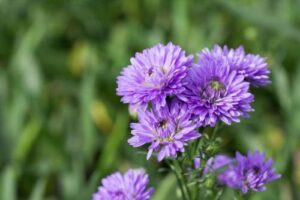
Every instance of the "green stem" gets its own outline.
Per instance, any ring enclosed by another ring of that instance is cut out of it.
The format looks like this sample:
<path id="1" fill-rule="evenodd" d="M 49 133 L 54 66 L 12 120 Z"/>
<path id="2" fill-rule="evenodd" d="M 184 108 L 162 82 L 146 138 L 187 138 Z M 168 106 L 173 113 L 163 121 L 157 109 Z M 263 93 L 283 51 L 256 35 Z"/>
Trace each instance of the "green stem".
<path id="1" fill-rule="evenodd" d="M 199 148 L 200 150 L 201 143 L 201 139 L 202 141 L 201 137 L 199 138 L 195 141 L 194 149 L 193 153 L 194 157 L 197 156 L 198 152 Z M 205 128 L 200 128 L 198 129 L 199 133 L 203 133 L 204 129 Z"/>
<path id="2" fill-rule="evenodd" d="M 173 166 L 174 166 L 173 170 L 175 173 L 179 183 L 181 186 L 181 191 L 184 198 L 184 199 L 189 200 L 191 200 L 190 194 L 188 188 L 186 180 L 183 174 L 184 171 L 181 166 L 178 160 L 177 159 L 173 159 Z"/>
<path id="3" fill-rule="evenodd" d="M 186 153 L 188 157 L 189 162 L 190 161 L 193 161 L 193 156 L 194 158 L 193 153 L 193 148 L 188 146 L 186 148 Z"/>
<path id="4" fill-rule="evenodd" d="M 215 137 L 220 125 L 218 124 L 220 123 L 217 123 L 213 130 L 212 135 L 210 141 L 212 141 L 216 138 Z"/>
<path id="5" fill-rule="evenodd" d="M 201 142 L 201 138 L 198 138 L 196 142 L 193 154 L 196 156 L 198 153 L 198 151 L 200 147 Z"/>
<path id="6" fill-rule="evenodd" d="M 191 198 L 187 183 L 186 179 L 185 178 L 183 172 L 184 174 L 184 171 L 178 160 L 174 159 L 174 163 L 177 169 L 177 171 L 180 173 L 178 173 L 182 183 L 183 188 L 188 200 L 192 199 Z"/>
<path id="7" fill-rule="evenodd" d="M 196 184 L 193 189 L 193 199 L 196 199 L 194 200 L 198 199 L 199 193 L 199 189 L 197 184 Z"/>
<path id="8" fill-rule="evenodd" d="M 235 200 L 244 200 L 244 198 L 243 194 L 239 191 L 238 193 L 237 191 L 237 194 L 235 198 Z"/>
<path id="9" fill-rule="evenodd" d="M 224 190 L 222 189 L 220 189 L 216 194 L 214 198 L 214 200 L 219 200 L 220 199 L 222 195 Z"/>
<path id="10" fill-rule="evenodd" d="M 174 165 L 168 160 L 167 159 L 167 163 L 171 169 L 174 173 L 176 177 L 179 187 L 180 188 L 183 200 L 188 200 L 188 196 L 187 198 L 186 194 L 183 184 L 180 173 L 175 165 Z"/>

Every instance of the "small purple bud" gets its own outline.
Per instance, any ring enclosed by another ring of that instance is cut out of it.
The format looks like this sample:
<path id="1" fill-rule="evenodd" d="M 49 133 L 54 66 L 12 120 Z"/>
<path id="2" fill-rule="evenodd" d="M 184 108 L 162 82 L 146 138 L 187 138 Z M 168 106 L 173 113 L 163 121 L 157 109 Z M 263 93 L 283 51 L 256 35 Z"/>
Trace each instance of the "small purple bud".
<path id="1" fill-rule="evenodd" d="M 200 167 L 201 163 L 201 158 L 197 157 L 194 159 L 194 168 L 197 169 Z"/>

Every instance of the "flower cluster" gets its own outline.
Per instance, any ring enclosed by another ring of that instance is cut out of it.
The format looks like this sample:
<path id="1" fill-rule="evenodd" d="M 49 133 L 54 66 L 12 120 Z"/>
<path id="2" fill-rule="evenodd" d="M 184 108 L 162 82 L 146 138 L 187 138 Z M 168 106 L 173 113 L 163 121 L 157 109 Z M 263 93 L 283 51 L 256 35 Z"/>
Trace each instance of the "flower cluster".
<path id="1" fill-rule="evenodd" d="M 281 177 L 281 175 L 275 173 L 275 169 L 272 167 L 273 163 L 272 159 L 266 160 L 265 158 L 265 154 L 257 151 L 251 153 L 250 151 L 245 157 L 238 152 L 236 153 L 236 157 L 233 159 L 223 155 L 219 155 L 211 159 L 207 162 L 206 166 L 203 171 L 204 174 L 208 172 L 213 172 L 217 170 L 222 167 L 227 168 L 221 172 L 218 176 L 218 180 L 220 183 L 232 188 L 241 190 L 243 193 L 247 193 L 249 189 L 256 192 L 258 191 L 262 191 L 266 189 L 265 184 Z"/>
<path id="2" fill-rule="evenodd" d="M 201 135 L 195 130 L 200 127 L 215 126 L 218 121 L 222 121 L 228 124 L 235 122 L 239 122 L 241 117 L 249 117 L 249 112 L 253 111 L 251 104 L 254 98 L 249 89 L 251 84 L 256 86 L 265 85 L 269 82 L 268 77 L 269 70 L 263 58 L 245 53 L 242 47 L 235 50 L 216 46 L 212 51 L 205 49 L 198 54 L 198 62 L 194 63 L 192 55 L 186 55 L 182 48 L 169 42 L 169 44 L 165 45 L 160 44 L 136 54 L 131 60 L 131 65 L 125 68 L 117 79 L 117 94 L 122 97 L 122 102 L 127 103 L 137 110 L 139 122 L 131 124 L 132 132 L 133 137 L 127 141 L 136 148 L 145 144 L 150 144 L 147 159 L 154 151 L 158 152 L 158 161 L 166 157 L 176 157 L 177 152 L 184 152 L 184 147 L 188 141 L 197 139 Z"/>
<path id="3" fill-rule="evenodd" d="M 217 174 L 217 179 L 221 185 L 240 190 L 246 194 L 249 190 L 256 191 L 265 190 L 265 184 L 280 177 L 272 167 L 272 159 L 265 161 L 265 155 L 257 151 L 253 153 L 249 152 L 246 157 L 237 152 L 235 158 L 231 158 L 225 155 L 217 155 L 206 161 L 204 168 L 200 159 L 210 157 L 206 152 L 212 139 L 208 143 L 205 136 L 203 140 L 198 130 L 206 128 L 215 127 L 219 121 L 229 125 L 246 117 L 253 111 L 251 104 L 255 99 L 250 90 L 251 86 L 259 87 L 269 84 L 269 70 L 265 59 L 257 55 L 246 53 L 242 47 L 235 49 L 230 49 L 226 46 L 222 47 L 216 45 L 212 50 L 206 48 L 197 54 L 198 59 L 195 63 L 192 55 L 187 55 L 180 46 L 169 43 L 166 45 L 158 44 L 135 55 L 130 61 L 130 65 L 124 68 L 117 80 L 117 95 L 121 96 L 121 101 L 129 105 L 137 114 L 138 121 L 130 124 L 132 137 L 127 140 L 132 147 L 140 147 L 148 144 L 147 160 L 153 154 L 157 154 L 158 161 L 171 157 L 174 164 L 168 162 L 177 175 L 183 197 L 189 200 L 189 187 L 184 185 L 190 181 L 201 184 L 201 181 L 188 179 L 216 176 L 205 176 L 211 174 Z M 149 200 L 154 189 L 147 187 L 149 181 L 148 176 L 143 170 L 130 170 L 123 175 L 117 172 L 103 179 L 102 184 L 93 196 L 93 200 Z M 195 170 L 189 177 L 185 177 L 184 169 Z M 196 191 L 202 185 L 195 185 Z M 182 156 L 176 161 L 178 155 Z M 186 155 L 181 153 L 187 151 Z"/>
<path id="4" fill-rule="evenodd" d="M 151 195 L 153 192 L 153 188 L 147 188 L 149 181 L 148 175 L 146 174 L 144 170 L 140 169 L 135 170 L 129 169 L 123 176 L 121 173 L 117 172 L 107 177 L 102 180 L 102 185 L 99 187 L 97 192 L 93 194 L 93 200 L 146 200 L 150 199 Z"/>

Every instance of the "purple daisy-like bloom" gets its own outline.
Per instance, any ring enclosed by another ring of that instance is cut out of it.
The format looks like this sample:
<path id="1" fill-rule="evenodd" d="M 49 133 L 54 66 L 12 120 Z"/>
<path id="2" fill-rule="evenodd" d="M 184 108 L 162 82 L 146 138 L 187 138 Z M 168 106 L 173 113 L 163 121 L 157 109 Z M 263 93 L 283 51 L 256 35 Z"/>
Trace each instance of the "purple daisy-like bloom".
<path id="1" fill-rule="evenodd" d="M 273 163 L 272 159 L 265 161 L 265 154 L 255 151 L 254 153 L 248 152 L 247 156 L 243 156 L 237 151 L 235 161 L 236 163 L 231 165 L 226 171 L 219 175 L 219 181 L 224 184 L 231 188 L 240 189 L 243 193 L 247 193 L 249 189 L 256 192 L 258 191 L 262 191 L 266 189 L 265 184 L 268 182 L 272 181 L 281 177 L 281 175 L 275 173 L 275 169 L 272 167 Z"/>
<path id="2" fill-rule="evenodd" d="M 190 69 L 188 77 L 186 79 L 186 89 L 182 94 L 178 95 L 179 98 L 188 104 L 189 109 L 198 119 L 199 125 L 208 126 L 214 126 L 220 120 L 230 125 L 233 122 L 239 122 L 241 117 L 248 117 L 248 112 L 253 110 L 250 104 L 254 99 L 253 95 L 249 92 L 249 83 L 244 80 L 244 75 L 239 75 L 236 71 L 232 71 L 226 59 L 222 57 L 218 59 L 205 59 L 201 60 Z"/>
<path id="3" fill-rule="evenodd" d="M 135 170 L 129 169 L 123 176 L 121 173 L 117 172 L 107 177 L 102 180 L 101 185 L 96 193 L 94 193 L 92 199 L 95 200 L 149 200 L 153 192 L 153 188 L 147 188 L 149 181 L 148 175 L 141 169 Z"/>
<path id="4" fill-rule="evenodd" d="M 121 101 L 124 103 L 128 103 L 132 105 L 145 107 L 150 102 L 159 106 L 164 106 L 166 103 L 166 97 L 175 95 L 182 92 L 184 88 L 182 80 L 186 77 L 188 69 L 193 64 L 193 55 L 186 56 L 184 51 L 179 47 L 169 42 L 167 45 L 158 44 L 151 48 L 143 50 L 143 53 L 136 53 L 135 57 L 130 59 L 131 64 L 122 71 L 120 76 L 117 79 L 117 94 L 122 97 Z"/>
<path id="5" fill-rule="evenodd" d="M 216 155 L 216 156 L 209 159 L 206 164 L 203 170 L 203 174 L 208 174 L 206 173 L 212 172 L 219 169 L 220 168 L 224 167 L 232 163 L 233 159 L 225 155 L 219 154 L 221 155 Z"/>
<path id="6" fill-rule="evenodd" d="M 249 82 L 254 86 L 264 86 L 270 83 L 269 77 L 270 71 L 266 62 L 266 59 L 261 57 L 258 55 L 250 54 L 246 54 L 243 47 L 241 46 L 235 49 L 230 49 L 226 46 L 222 47 L 217 45 L 211 50 L 207 49 L 207 48 L 202 51 L 200 55 L 200 59 L 218 59 L 222 57 L 226 59 L 230 66 L 232 70 L 237 70 L 238 74 L 245 76 L 245 80 Z"/>
<path id="7" fill-rule="evenodd" d="M 261 57 L 258 55 L 251 54 L 247 54 L 245 57 L 245 63 L 244 67 L 238 70 L 240 74 L 244 74 L 247 81 L 249 81 L 252 85 L 257 87 L 260 86 L 264 86 L 270 83 L 269 77 L 270 71 L 266 62 L 266 59 Z"/>
<path id="8" fill-rule="evenodd" d="M 148 151 L 147 158 L 148 160 L 154 151 L 158 152 L 158 161 L 160 161 L 166 157 L 176 157 L 178 152 L 184 152 L 184 147 L 188 141 L 196 139 L 200 137 L 200 134 L 196 131 L 197 127 L 196 123 L 190 118 L 191 114 L 188 112 L 186 104 L 183 103 L 176 99 L 174 99 L 169 103 L 162 107 L 154 105 L 152 109 L 144 111 L 139 111 L 138 114 L 139 123 L 131 123 L 132 133 L 133 137 L 128 140 L 129 144 L 136 148 L 148 143 L 150 144 Z"/>

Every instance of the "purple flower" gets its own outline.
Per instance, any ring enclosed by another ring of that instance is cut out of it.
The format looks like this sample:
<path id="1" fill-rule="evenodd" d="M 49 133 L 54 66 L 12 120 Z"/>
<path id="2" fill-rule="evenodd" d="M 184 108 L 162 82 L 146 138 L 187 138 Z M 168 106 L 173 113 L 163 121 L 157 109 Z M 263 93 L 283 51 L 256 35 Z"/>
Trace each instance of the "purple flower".
<path id="1" fill-rule="evenodd" d="M 180 47 L 170 43 L 166 45 L 158 44 L 151 48 L 145 50 L 141 53 L 136 53 L 135 57 L 130 59 L 131 64 L 122 71 L 120 76 L 117 79 L 117 94 L 122 97 L 122 102 L 131 104 L 132 105 L 145 107 L 150 102 L 159 106 L 164 106 L 166 103 L 166 97 L 175 95 L 182 92 L 184 88 L 182 81 L 186 76 L 188 68 L 193 64 L 193 55 L 185 56 L 185 52 Z"/>
<path id="2" fill-rule="evenodd" d="M 244 193 L 247 193 L 249 189 L 256 192 L 258 191 L 262 191 L 266 189 L 265 185 L 266 183 L 281 177 L 281 175 L 275 173 L 275 169 L 272 167 L 273 163 L 272 159 L 265 161 L 265 154 L 255 151 L 254 153 L 248 152 L 247 156 L 243 156 L 238 152 L 236 153 L 235 164 L 233 164 L 225 171 L 218 177 L 220 182 L 232 188 L 239 189 Z"/>
<path id="3" fill-rule="evenodd" d="M 221 155 L 216 155 L 216 156 L 209 159 L 206 164 L 203 170 L 203 174 L 208 174 L 206 173 L 212 172 L 228 165 L 231 164 L 233 159 L 225 155 L 223 155 L 219 154 Z"/>
<path id="4" fill-rule="evenodd" d="M 147 188 L 149 181 L 148 175 L 142 169 L 138 170 L 134 170 L 130 169 L 123 176 L 121 173 L 117 172 L 103 179 L 100 187 L 99 187 L 97 192 L 93 194 L 93 200 L 149 200 L 153 192 L 153 188 Z"/>
<path id="5" fill-rule="evenodd" d="M 266 60 L 258 55 L 246 54 L 242 46 L 236 49 L 230 49 L 226 46 L 222 47 L 217 45 L 210 51 L 209 49 L 205 49 L 201 52 L 200 57 L 201 60 L 206 59 L 210 60 L 211 59 L 215 59 L 224 58 L 229 63 L 231 70 L 237 70 L 238 74 L 245 76 L 245 80 L 249 82 L 254 86 L 264 86 L 270 83 L 269 76 L 270 72 L 267 65 Z"/>
<path id="6" fill-rule="evenodd" d="M 213 127 L 220 120 L 230 125 L 233 122 L 239 122 L 241 117 L 248 117 L 248 112 L 253 110 L 250 104 L 254 99 L 253 95 L 249 92 L 249 83 L 244 81 L 244 76 L 240 75 L 235 71 L 232 71 L 229 64 L 225 58 L 221 57 L 218 59 L 205 59 L 199 60 L 199 62 L 192 67 L 186 80 L 186 90 L 177 97 L 187 103 L 190 111 L 192 113 L 198 118 L 199 125 L 207 126 L 208 125 Z"/>
<path id="7" fill-rule="evenodd" d="M 245 63 L 246 63 L 243 68 L 237 70 L 240 74 L 244 74 L 247 81 L 249 81 L 252 85 L 257 87 L 260 86 L 264 86 L 270 83 L 269 76 L 270 72 L 267 64 L 265 58 L 260 57 L 259 55 L 247 54 L 245 57 Z"/>
<path id="8" fill-rule="evenodd" d="M 158 152 L 158 161 L 160 161 L 166 157 L 176 157 L 178 152 L 184 152 L 184 145 L 186 145 L 188 141 L 196 139 L 200 137 L 200 134 L 196 131 L 197 125 L 190 118 L 191 116 L 187 109 L 187 106 L 178 100 L 174 99 L 169 103 L 162 107 L 154 105 L 152 109 L 144 111 L 140 110 L 138 114 L 139 123 L 131 123 L 132 133 L 133 137 L 128 140 L 129 144 L 135 147 L 139 147 L 143 145 L 148 143 L 150 144 L 147 156 L 148 160 L 154 151 Z"/>

